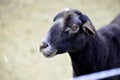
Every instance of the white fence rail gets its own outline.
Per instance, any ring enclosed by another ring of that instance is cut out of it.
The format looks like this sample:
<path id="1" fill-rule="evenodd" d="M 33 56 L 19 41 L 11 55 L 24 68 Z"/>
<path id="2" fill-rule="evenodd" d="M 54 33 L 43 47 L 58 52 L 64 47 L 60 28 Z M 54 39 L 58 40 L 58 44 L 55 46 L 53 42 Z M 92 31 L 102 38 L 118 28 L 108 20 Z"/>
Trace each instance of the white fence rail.
<path id="1" fill-rule="evenodd" d="M 81 76 L 74 79 L 75 80 L 97 80 L 111 77 L 120 75 L 120 68 L 114 68 L 116 69 L 107 70 L 103 71 L 90 74 Z"/>

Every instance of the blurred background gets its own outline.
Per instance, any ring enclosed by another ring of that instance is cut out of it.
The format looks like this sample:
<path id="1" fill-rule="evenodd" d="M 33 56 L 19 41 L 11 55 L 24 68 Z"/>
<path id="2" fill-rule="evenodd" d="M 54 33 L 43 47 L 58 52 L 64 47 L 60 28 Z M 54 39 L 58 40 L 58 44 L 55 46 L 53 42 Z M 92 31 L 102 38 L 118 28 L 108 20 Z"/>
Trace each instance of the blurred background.
<path id="1" fill-rule="evenodd" d="M 67 53 L 65 54 L 58 55 L 52 58 L 46 58 L 40 53 L 39 52 L 39 44 L 41 39 L 45 34 L 48 30 L 52 24 L 53 18 L 57 13 L 67 7 L 77 9 L 86 14 L 87 14 L 92 21 L 96 28 L 98 29 L 102 26 L 107 24 L 108 23 L 119 13 L 120 13 L 120 0 L 0 0 L 0 80 L 70 80 L 72 77 L 72 68 L 70 59 Z"/>

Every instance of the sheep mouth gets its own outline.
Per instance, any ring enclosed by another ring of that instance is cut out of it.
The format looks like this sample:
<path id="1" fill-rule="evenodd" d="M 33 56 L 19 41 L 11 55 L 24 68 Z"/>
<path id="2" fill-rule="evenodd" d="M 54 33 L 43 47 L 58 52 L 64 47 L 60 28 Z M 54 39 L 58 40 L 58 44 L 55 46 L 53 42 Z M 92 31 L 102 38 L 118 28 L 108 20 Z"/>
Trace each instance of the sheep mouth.
<path id="1" fill-rule="evenodd" d="M 50 58 L 56 55 L 57 54 L 57 50 L 56 49 L 52 47 L 47 47 L 49 48 L 41 49 L 40 50 L 40 51 L 45 57 Z"/>
<path id="2" fill-rule="evenodd" d="M 54 57 L 56 55 L 55 51 L 54 53 L 51 53 L 47 54 L 43 53 L 44 56 L 48 58 Z"/>

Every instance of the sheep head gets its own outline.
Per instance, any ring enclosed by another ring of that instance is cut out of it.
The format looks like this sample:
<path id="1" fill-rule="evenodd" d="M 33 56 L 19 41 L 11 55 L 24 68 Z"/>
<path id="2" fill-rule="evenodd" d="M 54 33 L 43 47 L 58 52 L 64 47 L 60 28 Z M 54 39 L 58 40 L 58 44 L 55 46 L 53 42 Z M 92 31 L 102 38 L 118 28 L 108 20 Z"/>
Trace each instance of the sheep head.
<path id="1" fill-rule="evenodd" d="M 96 31 L 90 20 L 87 16 L 83 14 L 79 11 L 78 10 L 70 9 L 69 10 L 68 8 L 64 10 L 57 14 L 54 18 L 52 27 L 50 29 L 47 34 L 43 39 L 40 46 L 40 50 L 43 54 L 44 55 L 47 57 L 52 57 L 56 55 L 57 54 L 59 54 L 67 52 L 75 52 L 79 50 L 82 50 L 85 45 L 87 39 L 87 35 L 88 36 L 94 37 L 92 36 L 95 35 Z"/>

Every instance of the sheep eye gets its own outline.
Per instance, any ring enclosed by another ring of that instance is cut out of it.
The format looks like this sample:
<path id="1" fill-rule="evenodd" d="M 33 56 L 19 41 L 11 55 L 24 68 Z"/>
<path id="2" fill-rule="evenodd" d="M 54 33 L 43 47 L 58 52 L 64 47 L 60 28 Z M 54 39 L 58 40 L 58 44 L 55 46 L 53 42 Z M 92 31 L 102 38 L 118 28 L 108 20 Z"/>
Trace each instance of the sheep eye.
<path id="1" fill-rule="evenodd" d="M 73 24 L 73 26 L 71 28 L 72 31 L 75 31 L 79 29 L 79 26 L 75 24 Z"/>
<path id="2" fill-rule="evenodd" d="M 76 24 L 71 25 L 73 26 L 67 27 L 66 31 L 68 31 L 70 33 L 77 33 L 79 30 L 79 26 Z"/>

